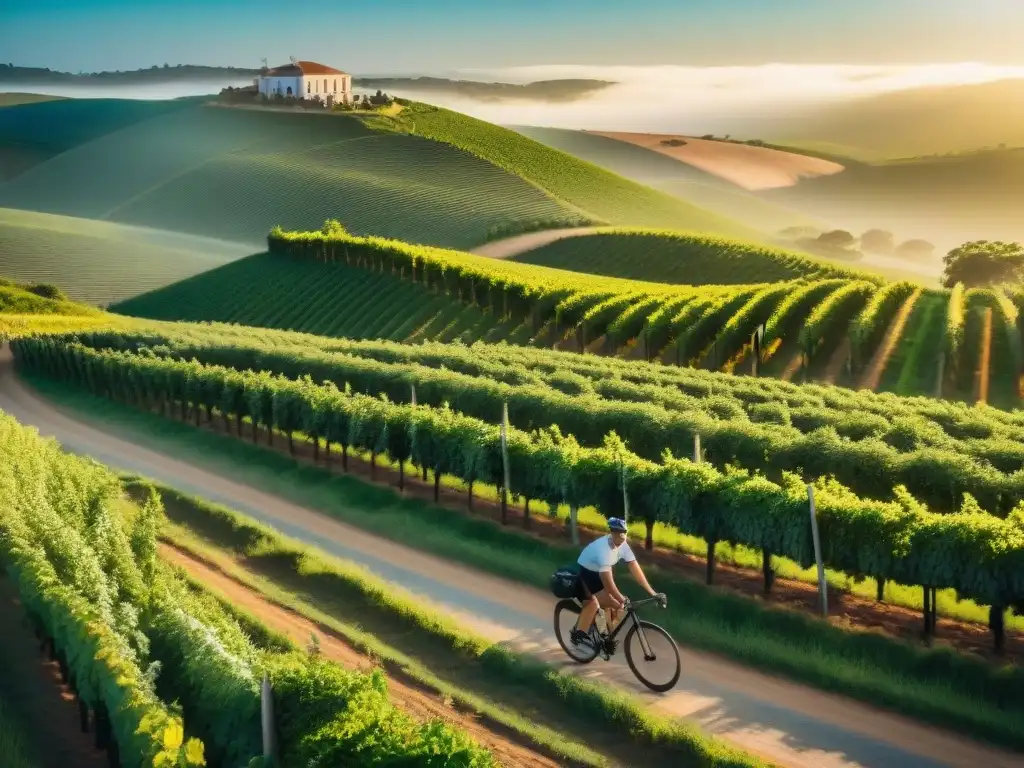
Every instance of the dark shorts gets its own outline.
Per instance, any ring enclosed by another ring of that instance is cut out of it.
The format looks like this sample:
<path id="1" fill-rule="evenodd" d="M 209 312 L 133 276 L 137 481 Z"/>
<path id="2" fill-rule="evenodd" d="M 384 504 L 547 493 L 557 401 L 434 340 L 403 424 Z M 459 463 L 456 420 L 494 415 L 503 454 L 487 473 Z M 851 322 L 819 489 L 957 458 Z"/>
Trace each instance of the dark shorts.
<path id="1" fill-rule="evenodd" d="M 582 600 L 588 599 L 590 595 L 595 595 L 603 591 L 605 587 L 598 572 L 590 570 L 581 566 L 579 571 L 580 579 L 580 587 L 578 593 L 579 598 Z"/>

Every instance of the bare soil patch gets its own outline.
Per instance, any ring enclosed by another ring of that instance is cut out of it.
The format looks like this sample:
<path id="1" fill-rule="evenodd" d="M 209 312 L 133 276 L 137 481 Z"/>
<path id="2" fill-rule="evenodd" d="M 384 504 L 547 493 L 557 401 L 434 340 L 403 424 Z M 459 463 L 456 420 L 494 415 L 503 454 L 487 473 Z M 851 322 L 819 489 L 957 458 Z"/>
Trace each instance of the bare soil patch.
<path id="1" fill-rule="evenodd" d="M 752 191 L 791 187 L 805 179 L 836 174 L 846 169 L 843 165 L 823 159 L 780 150 L 722 141 L 708 140 L 676 135 L 593 131 L 592 133 L 639 146 L 668 156 Z"/>

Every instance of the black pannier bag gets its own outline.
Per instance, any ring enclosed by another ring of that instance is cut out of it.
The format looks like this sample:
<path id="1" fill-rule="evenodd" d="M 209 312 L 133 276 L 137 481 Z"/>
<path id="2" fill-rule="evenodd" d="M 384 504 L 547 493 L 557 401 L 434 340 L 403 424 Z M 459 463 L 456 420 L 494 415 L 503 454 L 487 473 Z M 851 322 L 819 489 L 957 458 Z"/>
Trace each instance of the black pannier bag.
<path id="1" fill-rule="evenodd" d="M 559 598 L 571 598 L 576 597 L 578 593 L 579 569 L 578 563 L 560 567 L 552 576 L 550 582 L 552 593 Z"/>

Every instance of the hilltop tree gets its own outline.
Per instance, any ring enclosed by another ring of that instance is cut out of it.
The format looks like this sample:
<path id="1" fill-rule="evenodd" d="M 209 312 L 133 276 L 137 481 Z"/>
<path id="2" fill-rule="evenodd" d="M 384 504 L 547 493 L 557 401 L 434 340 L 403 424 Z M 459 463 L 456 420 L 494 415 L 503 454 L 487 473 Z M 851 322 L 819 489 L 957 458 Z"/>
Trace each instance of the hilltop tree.
<path id="1" fill-rule="evenodd" d="M 919 239 L 912 239 L 900 244 L 895 251 L 896 255 L 906 258 L 915 259 L 928 259 L 934 254 L 935 246 L 931 243 L 925 240 Z"/>
<path id="2" fill-rule="evenodd" d="M 870 229 L 862 234 L 860 241 L 863 249 L 867 252 L 886 255 L 892 253 L 895 246 L 893 234 L 885 230 L 877 229 Z"/>
<path id="3" fill-rule="evenodd" d="M 980 240 L 968 242 L 950 251 L 943 259 L 944 266 L 943 285 L 950 288 L 961 281 L 967 288 L 993 285 L 1024 280 L 1024 246 L 1015 242 L 991 241 Z"/>

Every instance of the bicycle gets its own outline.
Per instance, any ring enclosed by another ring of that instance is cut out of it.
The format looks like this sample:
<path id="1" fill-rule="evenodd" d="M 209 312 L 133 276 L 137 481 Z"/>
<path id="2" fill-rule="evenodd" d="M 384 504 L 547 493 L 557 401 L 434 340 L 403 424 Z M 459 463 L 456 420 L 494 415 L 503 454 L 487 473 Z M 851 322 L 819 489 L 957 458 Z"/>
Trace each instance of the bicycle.
<path id="1" fill-rule="evenodd" d="M 627 664 L 640 682 L 653 691 L 662 692 L 670 690 L 678 681 L 681 674 L 681 662 L 677 645 L 667 631 L 652 622 L 640 619 L 636 611 L 638 607 L 658 600 L 664 608 L 666 603 L 663 594 L 635 602 L 627 600 L 623 608 L 625 615 L 611 632 L 599 630 L 597 618 L 591 625 L 589 635 L 590 643 L 586 645 L 576 645 L 569 640 L 572 631 L 577 628 L 582 605 L 578 598 L 567 598 L 559 601 L 554 608 L 554 628 L 559 644 L 569 657 L 578 663 L 584 664 L 591 663 L 601 654 L 607 662 L 617 650 L 617 637 L 627 624 L 631 625 L 623 643 Z M 656 643 L 671 672 L 666 682 L 663 678 L 656 681 L 648 678 L 645 673 L 652 672 L 652 664 L 658 661 L 659 654 L 654 648 Z M 571 626 L 563 630 L 562 617 L 571 620 Z M 598 609 L 598 617 L 605 616 L 603 607 Z M 640 668 L 638 661 L 644 662 L 644 673 Z"/>

